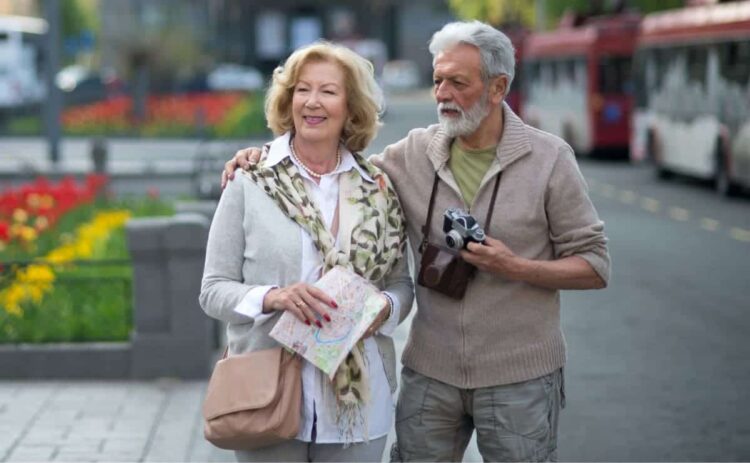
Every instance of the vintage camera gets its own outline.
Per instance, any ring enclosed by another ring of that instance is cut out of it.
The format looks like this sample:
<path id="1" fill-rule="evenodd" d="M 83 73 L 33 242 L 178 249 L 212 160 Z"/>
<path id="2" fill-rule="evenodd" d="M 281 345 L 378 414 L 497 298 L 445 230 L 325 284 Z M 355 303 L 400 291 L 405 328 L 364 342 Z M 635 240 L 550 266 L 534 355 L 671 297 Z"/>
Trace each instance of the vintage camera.
<path id="1" fill-rule="evenodd" d="M 478 224 L 475 218 L 461 209 L 455 208 L 449 208 L 444 213 L 443 229 L 447 246 L 452 249 L 456 250 L 465 249 L 468 242 L 484 243 L 485 239 L 485 232 Z"/>

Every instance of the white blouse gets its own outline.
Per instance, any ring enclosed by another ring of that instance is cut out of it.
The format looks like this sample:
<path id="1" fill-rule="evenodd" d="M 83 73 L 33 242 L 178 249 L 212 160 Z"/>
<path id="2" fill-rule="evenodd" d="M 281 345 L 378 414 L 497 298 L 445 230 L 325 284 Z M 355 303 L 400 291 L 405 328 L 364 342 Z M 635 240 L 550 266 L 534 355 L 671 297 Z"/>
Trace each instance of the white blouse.
<path id="1" fill-rule="evenodd" d="M 317 430 L 316 443 L 341 443 L 345 440 L 340 434 L 336 419 L 336 403 L 333 389 L 326 375 L 309 362 L 303 362 L 302 377 L 303 398 L 300 427 L 297 440 L 311 442 L 314 423 Z M 377 345 L 373 338 L 366 338 L 364 344 L 369 371 L 370 399 L 365 411 L 367 415 L 367 430 L 358 425 L 354 430 L 354 442 L 365 441 L 365 432 L 370 440 L 387 435 L 393 423 L 394 402 Z M 309 197 L 315 203 L 322 214 L 326 226 L 331 229 L 339 194 L 339 174 L 355 168 L 366 181 L 374 181 L 356 162 L 351 153 L 342 148 L 341 165 L 333 172 L 323 175 L 318 185 L 290 155 L 288 135 L 277 139 L 271 146 L 267 161 L 271 166 L 289 156 L 298 168 L 304 180 Z M 318 280 L 323 266 L 322 258 L 308 233 L 300 227 L 302 242 L 301 282 L 313 283 Z M 262 314 L 262 304 L 266 293 L 275 286 L 259 286 L 248 292 L 235 311 L 255 319 L 255 323 L 265 323 L 273 314 Z M 394 305 L 392 315 L 379 329 L 379 333 L 390 336 L 397 327 L 400 310 L 398 298 L 392 297 Z"/>

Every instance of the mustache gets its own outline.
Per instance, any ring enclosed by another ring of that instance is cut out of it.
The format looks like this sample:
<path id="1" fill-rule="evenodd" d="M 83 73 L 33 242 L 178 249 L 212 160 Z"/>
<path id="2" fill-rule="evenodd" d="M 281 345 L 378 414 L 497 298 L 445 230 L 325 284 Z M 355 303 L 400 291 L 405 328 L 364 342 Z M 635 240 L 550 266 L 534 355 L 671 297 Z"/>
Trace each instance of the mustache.
<path id="1" fill-rule="evenodd" d="M 462 108 L 457 104 L 452 102 L 441 102 L 440 104 L 439 102 L 437 107 L 438 111 L 447 110 L 453 110 L 458 111 L 463 116 L 464 112 Z"/>

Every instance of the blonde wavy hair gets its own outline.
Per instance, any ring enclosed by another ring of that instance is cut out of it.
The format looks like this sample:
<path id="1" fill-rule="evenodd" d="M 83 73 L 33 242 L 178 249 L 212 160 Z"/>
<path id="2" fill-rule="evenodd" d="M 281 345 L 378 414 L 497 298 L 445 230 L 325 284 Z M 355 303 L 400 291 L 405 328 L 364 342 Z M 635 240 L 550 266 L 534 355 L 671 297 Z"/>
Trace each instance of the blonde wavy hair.
<path id="1" fill-rule="evenodd" d="M 382 106 L 382 93 L 374 77 L 373 65 L 367 60 L 348 48 L 340 45 L 320 41 L 299 49 L 292 53 L 285 62 L 274 70 L 271 84 L 266 94 L 265 103 L 265 114 L 268 126 L 277 136 L 289 131 L 295 131 L 292 110 L 292 100 L 295 86 L 304 65 L 311 62 L 332 62 L 338 64 L 344 73 L 348 118 L 343 128 L 341 139 L 346 148 L 352 152 L 359 152 L 366 148 L 375 136 L 380 126 L 379 117 Z"/>

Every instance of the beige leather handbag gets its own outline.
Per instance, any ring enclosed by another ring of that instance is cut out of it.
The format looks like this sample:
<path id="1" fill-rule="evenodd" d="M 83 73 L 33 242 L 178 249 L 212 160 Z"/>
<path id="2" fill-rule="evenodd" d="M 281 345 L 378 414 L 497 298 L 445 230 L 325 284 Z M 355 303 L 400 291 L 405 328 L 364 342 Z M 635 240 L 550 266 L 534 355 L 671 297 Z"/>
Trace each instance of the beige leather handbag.
<path id="1" fill-rule="evenodd" d="M 204 435 L 207 440 L 218 447 L 231 450 L 250 450 L 278 443 L 296 437 L 299 427 L 302 390 L 301 377 L 301 358 L 280 347 L 228 357 L 226 351 L 222 359 L 218 361 L 211 376 L 203 405 L 203 416 L 205 420 Z"/>

